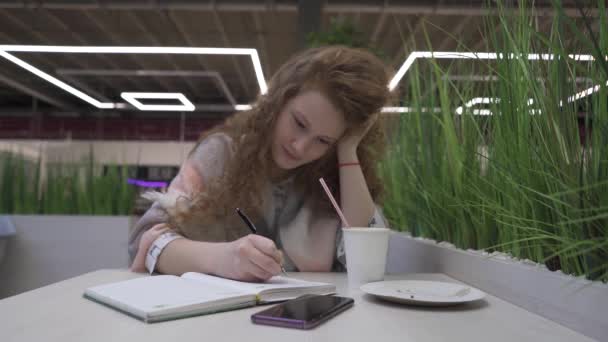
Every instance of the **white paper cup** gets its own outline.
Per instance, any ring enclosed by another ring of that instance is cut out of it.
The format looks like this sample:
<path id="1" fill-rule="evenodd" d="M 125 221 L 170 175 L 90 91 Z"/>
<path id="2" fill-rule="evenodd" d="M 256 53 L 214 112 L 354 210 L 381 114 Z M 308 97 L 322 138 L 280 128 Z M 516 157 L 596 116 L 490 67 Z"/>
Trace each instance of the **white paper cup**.
<path id="1" fill-rule="evenodd" d="M 348 284 L 350 288 L 357 288 L 366 283 L 383 280 L 384 278 L 387 256 L 389 235 L 390 230 L 386 228 L 364 228 L 355 227 L 351 228 L 342 228 L 344 241 L 347 269 Z"/>

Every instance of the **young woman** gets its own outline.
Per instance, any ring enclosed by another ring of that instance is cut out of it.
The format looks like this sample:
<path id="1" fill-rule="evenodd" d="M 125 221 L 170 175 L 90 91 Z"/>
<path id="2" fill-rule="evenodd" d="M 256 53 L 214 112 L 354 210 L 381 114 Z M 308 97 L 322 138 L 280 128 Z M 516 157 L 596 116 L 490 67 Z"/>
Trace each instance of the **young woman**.
<path id="1" fill-rule="evenodd" d="M 381 61 L 367 51 L 338 46 L 309 49 L 289 59 L 270 80 L 267 94 L 260 96 L 251 110 L 235 114 L 222 125 L 204 134 L 194 148 L 165 193 L 149 193 L 144 196 L 155 202 L 138 222 L 130 239 L 129 250 L 133 260 L 133 270 L 178 274 L 191 270 L 239 280 L 256 281 L 265 280 L 281 272 L 281 265 L 289 271 L 319 271 L 344 270 L 345 264 L 340 221 L 319 182 L 320 177 L 324 178 L 340 205 L 349 224 L 353 226 L 386 226 L 376 204 L 382 191 L 375 165 L 384 153 L 384 135 L 378 120 L 379 113 L 389 96 L 387 71 Z M 253 234 L 235 212 L 237 207 L 246 213 L 258 228 L 258 234 Z"/>

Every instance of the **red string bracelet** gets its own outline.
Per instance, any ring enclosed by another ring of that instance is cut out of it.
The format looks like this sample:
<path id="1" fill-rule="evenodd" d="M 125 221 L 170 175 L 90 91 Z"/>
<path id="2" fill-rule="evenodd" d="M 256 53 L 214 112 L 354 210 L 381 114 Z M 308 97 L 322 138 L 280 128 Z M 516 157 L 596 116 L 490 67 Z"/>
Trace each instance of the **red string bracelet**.
<path id="1" fill-rule="evenodd" d="M 338 165 L 339 167 L 350 166 L 360 165 L 360 163 L 358 162 L 349 162 L 345 163 L 339 163 Z"/>

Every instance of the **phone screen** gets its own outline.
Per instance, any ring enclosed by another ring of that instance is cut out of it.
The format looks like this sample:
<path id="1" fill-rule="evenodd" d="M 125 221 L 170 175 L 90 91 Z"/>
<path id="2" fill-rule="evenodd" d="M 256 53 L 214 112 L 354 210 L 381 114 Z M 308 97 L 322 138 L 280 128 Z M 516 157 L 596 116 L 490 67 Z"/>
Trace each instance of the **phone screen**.
<path id="1" fill-rule="evenodd" d="M 251 318 L 254 323 L 280 326 L 304 329 L 309 329 L 316 326 L 339 313 L 349 308 L 354 304 L 354 300 L 351 298 L 327 295 L 307 295 L 291 300 L 287 301 L 270 308 L 254 314 Z"/>

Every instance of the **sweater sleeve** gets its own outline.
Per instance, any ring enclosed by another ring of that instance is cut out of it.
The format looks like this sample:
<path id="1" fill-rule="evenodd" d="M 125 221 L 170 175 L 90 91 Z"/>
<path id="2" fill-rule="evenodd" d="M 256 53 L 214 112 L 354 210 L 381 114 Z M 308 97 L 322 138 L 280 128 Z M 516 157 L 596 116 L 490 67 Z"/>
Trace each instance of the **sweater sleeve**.
<path id="1" fill-rule="evenodd" d="M 168 223 L 170 215 L 189 205 L 192 198 L 197 194 L 203 191 L 206 183 L 222 174 L 225 164 L 230 152 L 231 139 L 223 134 L 214 134 L 199 143 L 192 151 L 186 160 L 181 166 L 177 175 L 171 182 L 165 193 L 155 192 L 147 192 L 142 196 L 154 202 L 151 206 L 136 223 L 129 238 L 128 251 L 132 261 L 138 251 L 141 236 L 154 225 L 162 223 Z M 156 265 L 156 260 L 166 246 L 172 241 L 183 236 L 173 231 L 156 239 L 147 252 L 146 259 L 146 266 L 151 273 Z"/>

